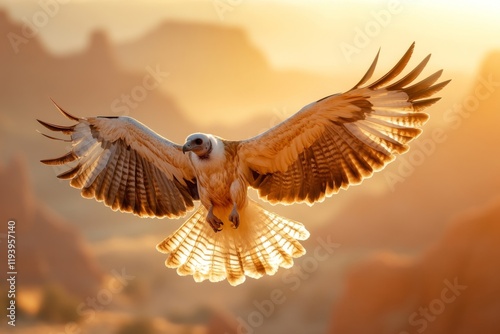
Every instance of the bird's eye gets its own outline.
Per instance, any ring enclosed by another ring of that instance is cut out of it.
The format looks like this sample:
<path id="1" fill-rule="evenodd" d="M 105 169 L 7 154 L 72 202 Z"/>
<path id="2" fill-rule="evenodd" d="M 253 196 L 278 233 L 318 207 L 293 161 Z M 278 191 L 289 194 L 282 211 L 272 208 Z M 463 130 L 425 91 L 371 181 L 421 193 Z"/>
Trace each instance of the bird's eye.
<path id="1" fill-rule="evenodd" d="M 194 141 L 196 145 L 201 145 L 203 142 L 203 140 L 199 138 L 196 138 L 198 139 L 194 139 L 196 140 Z"/>

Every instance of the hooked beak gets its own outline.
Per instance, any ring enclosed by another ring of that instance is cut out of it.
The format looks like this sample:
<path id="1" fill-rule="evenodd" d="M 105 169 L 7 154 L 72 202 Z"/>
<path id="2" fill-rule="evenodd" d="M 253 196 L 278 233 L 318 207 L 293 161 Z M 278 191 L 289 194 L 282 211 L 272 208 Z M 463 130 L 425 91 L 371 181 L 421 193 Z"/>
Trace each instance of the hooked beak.
<path id="1" fill-rule="evenodd" d="M 184 144 L 182 148 L 182 152 L 185 154 L 187 152 L 192 150 L 191 142 L 188 142 Z"/>

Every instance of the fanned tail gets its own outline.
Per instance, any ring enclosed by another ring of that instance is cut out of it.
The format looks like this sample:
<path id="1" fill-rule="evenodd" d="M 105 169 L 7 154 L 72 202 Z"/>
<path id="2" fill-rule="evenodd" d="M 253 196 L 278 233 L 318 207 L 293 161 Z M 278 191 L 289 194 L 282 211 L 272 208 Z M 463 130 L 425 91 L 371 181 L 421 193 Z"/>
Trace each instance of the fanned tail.
<path id="1" fill-rule="evenodd" d="M 224 223 L 222 231 L 215 233 L 205 219 L 208 211 L 202 206 L 175 232 L 156 246 L 159 252 L 170 253 L 165 263 L 168 268 L 176 268 L 179 275 L 193 275 L 195 281 L 200 282 L 207 279 L 214 282 L 226 279 L 234 286 L 243 283 L 246 277 L 259 278 L 265 275 L 274 275 L 280 267 L 288 268 L 293 266 L 293 259 L 305 254 L 305 248 L 296 240 L 304 240 L 309 237 L 309 233 L 301 223 L 289 220 L 266 210 L 250 199 L 247 206 L 240 213 L 240 226 L 234 230 L 227 219 L 230 210 L 213 211 Z"/>

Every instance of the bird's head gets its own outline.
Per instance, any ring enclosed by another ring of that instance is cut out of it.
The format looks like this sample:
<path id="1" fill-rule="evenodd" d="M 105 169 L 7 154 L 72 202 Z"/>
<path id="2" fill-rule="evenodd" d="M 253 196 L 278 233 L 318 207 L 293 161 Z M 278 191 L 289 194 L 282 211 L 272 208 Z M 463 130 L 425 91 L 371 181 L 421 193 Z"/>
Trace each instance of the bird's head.
<path id="1" fill-rule="evenodd" d="M 200 159 L 208 158 L 212 150 L 212 142 L 209 136 L 205 134 L 200 133 L 196 133 L 187 137 L 186 141 L 182 148 L 183 154 L 190 151 L 196 154 Z"/>

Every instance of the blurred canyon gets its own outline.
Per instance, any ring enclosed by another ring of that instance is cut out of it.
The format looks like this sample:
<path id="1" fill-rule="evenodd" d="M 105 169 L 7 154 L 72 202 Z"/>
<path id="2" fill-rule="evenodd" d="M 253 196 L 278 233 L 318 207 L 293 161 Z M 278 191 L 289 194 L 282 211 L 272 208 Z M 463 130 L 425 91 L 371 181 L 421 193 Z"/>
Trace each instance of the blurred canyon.
<path id="1" fill-rule="evenodd" d="M 370 64 L 354 60 L 338 73 L 319 74 L 301 69 L 276 69 L 243 28 L 204 22 L 167 20 L 142 35 L 126 41 L 113 42 L 104 28 L 93 32 L 85 49 L 64 55 L 51 53 L 37 36 L 27 38 L 22 23 L 11 18 L 8 12 L 0 10 L 0 46 L 0 230 L 0 249 L 6 254 L 7 221 L 16 220 L 17 256 L 17 327 L 8 326 L 3 315 L 0 331 L 8 333 L 389 333 L 500 333 L 500 271 L 497 258 L 500 254 L 500 155 L 496 144 L 500 142 L 500 50 L 485 54 L 474 75 L 445 69 L 447 64 L 430 61 L 422 77 L 444 67 L 443 78 L 453 80 L 440 94 L 442 100 L 428 110 L 431 117 L 421 136 L 410 145 L 412 149 L 373 177 L 314 206 L 301 205 L 272 207 L 277 213 L 304 223 L 312 234 L 304 244 L 308 252 L 291 270 L 282 269 L 274 276 L 246 282 L 235 288 L 226 283 L 197 283 L 164 266 L 164 255 L 156 252 L 155 245 L 178 227 L 183 220 L 145 219 L 112 211 L 100 203 L 81 198 L 77 191 L 55 177 L 65 169 L 41 165 L 38 160 L 62 155 L 67 149 L 65 142 L 50 142 L 37 133 L 37 118 L 56 124 L 66 122 L 51 103 L 49 96 L 70 113 L 80 116 L 109 115 L 134 117 L 165 137 L 181 144 L 191 132 L 208 132 L 233 140 L 253 136 L 284 120 L 305 105 L 324 96 L 351 88 Z M 382 45 L 381 58 L 399 59 L 412 41 L 405 45 Z M 327 242 L 338 245 L 326 260 L 314 258 L 314 250 Z M 430 50 L 423 50 L 416 41 L 416 54 L 408 66 L 415 66 Z M 7 281 L 7 260 L 1 259 L 0 280 Z M 374 77 L 390 69 L 380 65 Z M 5 306 L 7 293 L 2 290 L 0 299 Z"/>

